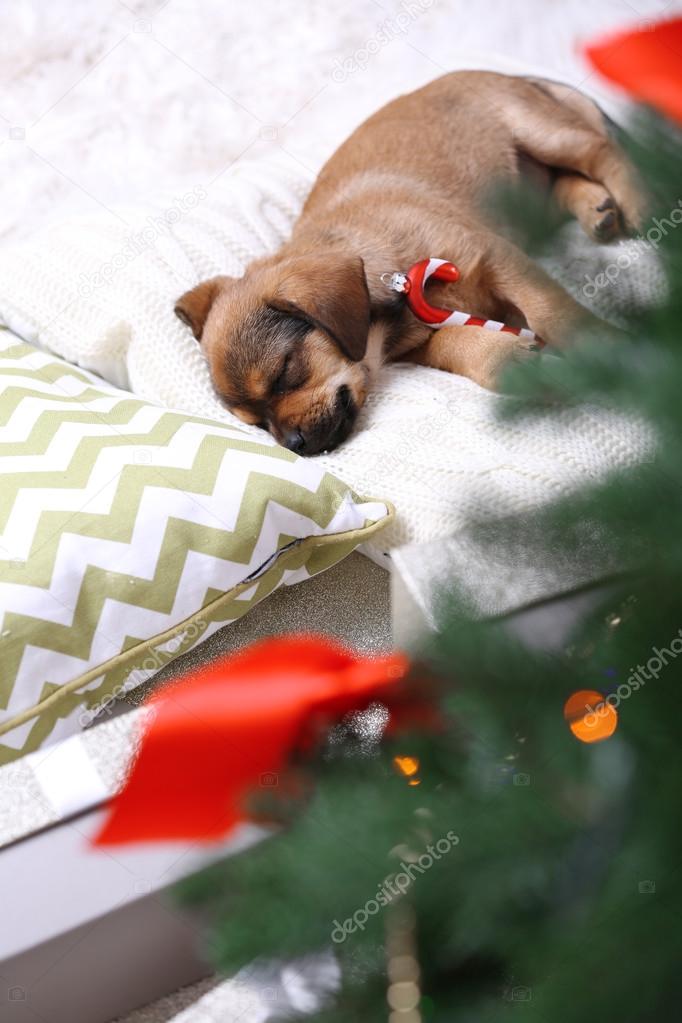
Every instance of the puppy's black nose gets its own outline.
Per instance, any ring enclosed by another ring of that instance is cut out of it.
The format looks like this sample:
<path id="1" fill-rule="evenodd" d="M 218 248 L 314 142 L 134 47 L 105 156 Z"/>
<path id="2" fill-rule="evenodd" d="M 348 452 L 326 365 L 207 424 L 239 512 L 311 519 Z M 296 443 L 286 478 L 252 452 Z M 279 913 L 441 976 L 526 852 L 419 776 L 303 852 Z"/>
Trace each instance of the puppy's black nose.
<path id="1" fill-rule="evenodd" d="M 305 451 L 306 443 L 305 439 L 299 428 L 296 428 L 287 432 L 284 436 L 283 441 L 284 446 L 295 453 L 301 454 Z"/>

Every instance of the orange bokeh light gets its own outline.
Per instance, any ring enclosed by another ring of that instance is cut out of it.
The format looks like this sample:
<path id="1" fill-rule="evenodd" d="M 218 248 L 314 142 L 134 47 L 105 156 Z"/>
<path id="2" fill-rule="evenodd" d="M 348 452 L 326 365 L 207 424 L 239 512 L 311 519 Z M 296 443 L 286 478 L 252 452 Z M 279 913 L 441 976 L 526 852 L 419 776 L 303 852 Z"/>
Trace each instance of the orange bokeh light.
<path id="1" fill-rule="evenodd" d="M 416 775 L 419 768 L 419 759 L 415 757 L 405 756 L 395 756 L 393 759 L 393 763 L 397 771 L 407 777 L 411 778 Z"/>
<path id="2" fill-rule="evenodd" d="M 602 741 L 614 734 L 618 724 L 618 716 L 614 707 L 606 701 L 603 695 L 597 691 L 591 690 L 579 690 L 571 695 L 564 705 L 564 717 L 575 737 L 581 741 L 587 743 Z"/>

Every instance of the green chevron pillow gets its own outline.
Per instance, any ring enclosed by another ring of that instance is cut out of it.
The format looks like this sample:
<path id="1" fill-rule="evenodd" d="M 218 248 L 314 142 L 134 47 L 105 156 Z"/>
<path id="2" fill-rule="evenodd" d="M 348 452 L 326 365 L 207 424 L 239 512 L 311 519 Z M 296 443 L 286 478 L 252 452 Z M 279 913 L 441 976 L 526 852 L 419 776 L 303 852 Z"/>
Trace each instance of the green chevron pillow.
<path id="1" fill-rule="evenodd" d="M 362 500 L 312 460 L 301 459 L 266 437 L 257 439 L 228 424 L 193 417 L 136 399 L 0 330 L 0 764 L 78 731 L 105 701 L 137 685 L 224 624 L 237 619 L 279 585 L 301 581 L 337 562 L 388 521 L 392 513 L 385 503 Z"/>

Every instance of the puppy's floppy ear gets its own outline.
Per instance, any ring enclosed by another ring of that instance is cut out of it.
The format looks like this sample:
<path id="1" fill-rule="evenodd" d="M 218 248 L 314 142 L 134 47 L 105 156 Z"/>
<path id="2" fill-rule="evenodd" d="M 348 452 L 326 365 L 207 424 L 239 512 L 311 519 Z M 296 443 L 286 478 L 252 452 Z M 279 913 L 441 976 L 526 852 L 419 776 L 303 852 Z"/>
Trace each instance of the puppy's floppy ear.
<path id="1" fill-rule="evenodd" d="M 343 353 L 353 361 L 360 361 L 365 356 L 370 322 L 370 299 L 365 276 L 363 260 L 359 257 L 330 257 L 322 255 L 293 258 L 282 273 L 275 292 L 268 304 L 274 308 L 305 320 L 322 329 L 337 343 Z"/>
<path id="2" fill-rule="evenodd" d="M 218 276 L 202 282 L 181 296 L 176 303 L 174 310 L 179 319 L 190 327 L 196 339 L 200 341 L 204 326 L 210 310 L 220 289 L 225 285 L 230 283 L 233 279 L 226 276 Z"/>

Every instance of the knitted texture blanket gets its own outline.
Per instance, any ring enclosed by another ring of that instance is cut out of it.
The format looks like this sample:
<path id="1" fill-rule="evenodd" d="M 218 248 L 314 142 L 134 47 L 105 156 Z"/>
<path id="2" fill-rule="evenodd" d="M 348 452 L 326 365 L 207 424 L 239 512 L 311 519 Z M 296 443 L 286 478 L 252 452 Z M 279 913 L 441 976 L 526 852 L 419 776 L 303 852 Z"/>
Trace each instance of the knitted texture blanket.
<path id="1" fill-rule="evenodd" d="M 287 237 L 309 187 L 308 178 L 285 160 L 241 164 L 210 190 L 198 187 L 180 195 L 160 197 L 146 207 L 120 209 L 116 216 L 91 216 L 65 222 L 0 253 L 0 320 L 20 335 L 151 400 L 197 414 L 237 422 L 216 398 L 200 347 L 172 312 L 175 299 L 193 283 L 221 272 L 239 275 L 250 261 L 276 248 Z M 530 423 L 505 420 L 498 415 L 508 398 L 484 390 L 463 378 L 410 364 L 385 366 L 363 410 L 353 436 L 337 450 L 317 460 L 359 492 L 391 500 L 397 509 L 396 523 L 381 535 L 382 551 L 407 542 L 422 542 L 452 534 L 472 522 L 513 512 L 528 512 L 555 497 L 645 456 L 649 439 L 645 429 L 619 413 L 590 407 L 558 407 Z M 591 304 L 604 315 L 617 316 L 631 301 L 650 300 L 661 286 L 653 252 L 645 250 L 610 286 L 590 292 Z M 615 250 L 594 248 L 572 225 L 568 259 L 549 268 L 585 301 L 584 276 L 613 261 Z M 241 425 L 245 430 L 274 441 L 258 429 Z"/>

